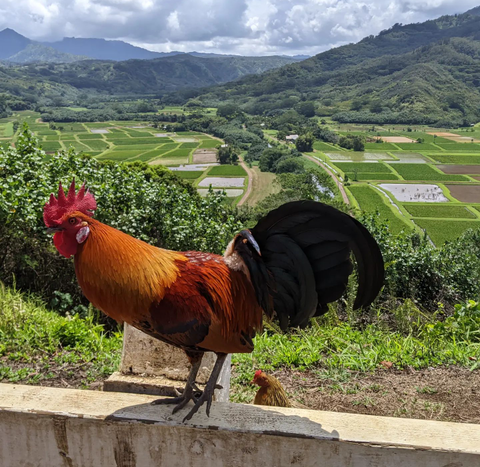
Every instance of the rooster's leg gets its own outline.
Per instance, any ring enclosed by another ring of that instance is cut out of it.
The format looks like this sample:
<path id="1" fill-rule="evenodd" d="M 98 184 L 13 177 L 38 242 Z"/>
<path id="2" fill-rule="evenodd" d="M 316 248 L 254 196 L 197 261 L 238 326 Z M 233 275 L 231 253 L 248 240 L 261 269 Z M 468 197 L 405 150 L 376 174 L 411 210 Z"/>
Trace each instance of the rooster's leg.
<path id="1" fill-rule="evenodd" d="M 221 354 L 217 354 L 217 359 L 211 374 L 203 392 L 199 398 L 196 401 L 194 406 L 184 419 L 183 421 L 190 420 L 193 416 L 205 402 L 207 402 L 206 411 L 207 416 L 209 416 L 211 406 L 215 390 L 217 386 L 217 381 L 226 358 L 227 354 L 219 353 Z M 175 413 L 179 408 L 179 405 L 174 410 Z"/>
<path id="2" fill-rule="evenodd" d="M 193 392 L 197 387 L 195 383 L 196 377 L 200 367 L 203 355 L 203 353 L 199 353 L 201 354 L 191 355 L 187 354 L 190 360 L 192 366 L 188 375 L 186 384 L 180 396 L 176 397 L 171 397 L 154 400 L 151 405 L 170 404 L 178 404 L 173 411 L 175 412 L 183 407 L 198 394 Z"/>

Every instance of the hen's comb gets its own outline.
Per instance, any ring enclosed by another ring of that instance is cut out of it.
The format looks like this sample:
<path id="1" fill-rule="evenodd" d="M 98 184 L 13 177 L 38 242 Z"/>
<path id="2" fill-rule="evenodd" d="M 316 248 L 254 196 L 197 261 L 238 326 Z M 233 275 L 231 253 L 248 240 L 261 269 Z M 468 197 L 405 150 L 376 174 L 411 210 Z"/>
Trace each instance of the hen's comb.
<path id="1" fill-rule="evenodd" d="M 255 373 L 255 378 L 258 377 L 262 374 L 262 370 L 257 370 Z"/>
<path id="2" fill-rule="evenodd" d="M 75 190 L 75 179 L 72 180 L 67 196 L 64 191 L 61 183 L 59 184 L 58 199 L 52 193 L 48 202 L 45 204 L 43 216 L 44 222 L 47 227 L 52 227 L 58 225 L 65 214 L 72 212 L 78 211 L 90 216 L 93 216 L 93 212 L 97 206 L 94 196 L 85 189 L 85 184 L 84 182 L 77 194 Z"/>

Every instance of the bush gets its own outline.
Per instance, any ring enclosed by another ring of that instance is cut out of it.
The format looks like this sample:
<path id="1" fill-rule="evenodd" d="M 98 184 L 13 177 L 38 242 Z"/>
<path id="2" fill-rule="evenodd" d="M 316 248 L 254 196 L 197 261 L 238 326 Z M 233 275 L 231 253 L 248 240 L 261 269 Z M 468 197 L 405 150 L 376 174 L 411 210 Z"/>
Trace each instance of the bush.
<path id="1" fill-rule="evenodd" d="M 128 164 L 109 161 L 102 162 L 86 156 L 78 156 L 73 151 L 60 153 L 45 161 L 45 153 L 38 148 L 38 143 L 28 129 L 24 129 L 17 142 L 17 149 L 0 150 L 0 279 L 10 285 L 15 281 L 20 288 L 34 291 L 50 299 L 56 298 L 55 292 L 68 293 L 78 302 L 82 297 L 76 281 L 71 261 L 61 257 L 52 245 L 52 238 L 46 234 L 42 218 L 43 207 L 51 192 L 56 192 L 59 180 L 67 187 L 74 176 L 79 181 L 86 180 L 88 186 L 95 195 L 99 207 L 95 216 L 99 220 L 143 240 L 158 246 L 179 250 L 201 250 L 221 253 L 228 242 L 240 226 L 233 212 L 224 202 L 224 195 L 212 194 L 202 199 L 189 184 L 180 180 L 174 173 L 161 166 L 152 166 L 139 162 Z"/>

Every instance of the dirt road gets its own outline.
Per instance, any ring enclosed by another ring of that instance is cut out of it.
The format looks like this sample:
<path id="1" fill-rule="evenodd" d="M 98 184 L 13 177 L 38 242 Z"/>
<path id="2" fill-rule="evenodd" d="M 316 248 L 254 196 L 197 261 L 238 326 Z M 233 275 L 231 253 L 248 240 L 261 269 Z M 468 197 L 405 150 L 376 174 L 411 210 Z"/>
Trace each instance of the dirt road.
<path id="1" fill-rule="evenodd" d="M 240 164 L 244 169 L 246 172 L 248 176 L 248 184 L 247 189 L 244 194 L 243 196 L 237 204 L 237 206 L 240 206 L 244 204 L 250 195 L 252 191 L 254 179 L 256 178 L 256 173 L 252 170 L 242 161 Z"/>

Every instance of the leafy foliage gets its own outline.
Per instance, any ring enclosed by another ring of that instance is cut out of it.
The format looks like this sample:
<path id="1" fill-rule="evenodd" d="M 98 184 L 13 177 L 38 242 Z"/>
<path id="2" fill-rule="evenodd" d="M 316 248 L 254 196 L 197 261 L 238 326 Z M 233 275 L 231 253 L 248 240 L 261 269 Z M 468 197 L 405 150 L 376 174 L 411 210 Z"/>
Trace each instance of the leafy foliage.
<path id="1" fill-rule="evenodd" d="M 211 194 L 202 199 L 189 184 L 183 182 L 172 172 L 161 166 L 149 166 L 142 163 L 125 164 L 98 161 L 87 156 L 78 156 L 72 151 L 59 153 L 46 160 L 44 152 L 38 149 L 38 143 L 33 135 L 25 127 L 18 140 L 16 149 L 12 148 L 0 151 L 0 252 L 0 279 L 8 283 L 15 279 L 19 287 L 36 291 L 52 298 L 55 290 L 66 292 L 78 298 L 80 294 L 69 260 L 62 259 L 53 249 L 51 237 L 46 235 L 42 219 L 43 206 L 60 181 L 67 186 L 74 176 L 77 181 L 86 180 L 88 186 L 95 195 L 99 207 L 96 215 L 97 219 L 136 237 L 156 245 L 178 250 L 195 249 L 220 253 L 240 226 L 233 212 L 224 202 L 224 195 Z M 62 281 L 58 281 L 57 277 L 63 277 Z"/>

